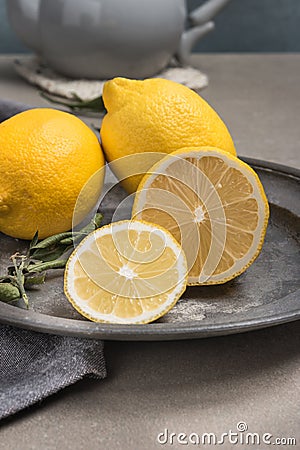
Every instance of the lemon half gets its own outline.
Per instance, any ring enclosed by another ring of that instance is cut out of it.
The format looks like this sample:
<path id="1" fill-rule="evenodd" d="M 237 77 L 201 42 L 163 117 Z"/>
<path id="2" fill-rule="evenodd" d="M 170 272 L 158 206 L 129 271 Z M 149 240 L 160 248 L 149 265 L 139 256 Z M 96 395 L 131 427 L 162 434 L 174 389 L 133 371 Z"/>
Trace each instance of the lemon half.
<path id="1" fill-rule="evenodd" d="M 89 319 L 98 322 L 129 324 L 148 323 L 160 317 L 172 308 L 186 288 L 187 274 L 187 265 L 185 256 L 180 246 L 170 233 L 162 228 L 142 221 L 119 221 L 103 227 L 95 231 L 82 241 L 72 254 L 66 266 L 64 283 L 65 293 L 67 297 L 77 311 Z"/>
<path id="2" fill-rule="evenodd" d="M 232 155 L 218 149 L 209 147 L 182 149 L 167 156 L 152 167 L 142 180 L 135 198 L 132 215 L 133 219 L 143 219 L 160 225 L 169 230 L 181 245 L 186 255 L 189 269 L 188 284 L 220 284 L 234 278 L 246 270 L 258 255 L 262 247 L 268 221 L 269 211 L 268 202 L 257 174 L 248 165 Z"/>

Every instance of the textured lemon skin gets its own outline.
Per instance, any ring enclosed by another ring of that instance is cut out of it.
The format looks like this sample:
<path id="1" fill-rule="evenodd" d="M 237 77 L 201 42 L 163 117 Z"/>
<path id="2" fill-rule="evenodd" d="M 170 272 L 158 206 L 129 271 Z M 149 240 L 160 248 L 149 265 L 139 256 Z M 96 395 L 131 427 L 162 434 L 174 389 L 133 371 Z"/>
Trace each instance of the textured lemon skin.
<path id="1" fill-rule="evenodd" d="M 228 155 L 227 151 L 226 157 L 238 163 L 239 167 L 247 172 L 251 173 L 255 178 L 264 206 L 264 221 L 260 236 L 259 242 L 256 251 L 250 260 L 246 263 L 240 271 L 233 271 L 231 275 L 226 277 L 219 281 L 209 280 L 203 283 L 195 282 L 191 282 L 188 277 L 187 286 L 208 285 L 212 285 L 223 284 L 237 277 L 246 271 L 253 263 L 257 258 L 261 252 L 267 230 L 270 212 L 268 200 L 261 182 L 257 174 L 250 166 L 233 155 Z M 149 172 L 144 175 L 139 185 L 136 193 L 132 210 L 132 219 L 136 219 L 137 215 L 140 210 L 140 202 L 141 192 L 144 190 L 147 183 L 152 174 L 159 173 L 159 168 L 164 162 L 168 160 L 168 155 L 167 155 L 154 165 Z M 183 148 L 173 152 L 171 156 L 183 157 L 187 153 L 193 153 L 198 154 L 198 151 L 208 155 L 216 151 L 222 155 L 225 153 L 222 149 L 206 146 L 203 147 Z"/>
<path id="2" fill-rule="evenodd" d="M 217 147 L 236 156 L 234 144 L 226 125 L 210 105 L 195 92 L 188 88 L 176 82 L 158 78 L 141 81 L 122 78 L 116 78 L 105 83 L 103 93 L 104 104 L 108 112 L 103 119 L 101 130 L 102 145 L 106 158 L 110 162 L 125 156 L 143 152 L 153 152 L 170 153 L 184 147 L 208 146 Z M 130 178 L 123 183 L 128 192 L 134 192 L 142 178 L 142 175 Z M 145 173 L 150 166 L 146 160 Z"/>
<path id="3" fill-rule="evenodd" d="M 44 108 L 29 110 L 18 114 L 0 124 L 0 162 L 1 166 L 0 179 L 0 231 L 15 238 L 31 239 L 38 229 L 40 239 L 50 235 L 68 230 L 72 227 L 72 219 L 74 207 L 78 196 L 82 188 L 92 175 L 105 164 L 103 155 L 100 145 L 96 136 L 81 120 L 70 114 L 57 110 Z M 94 205 L 86 203 L 86 213 Z"/>

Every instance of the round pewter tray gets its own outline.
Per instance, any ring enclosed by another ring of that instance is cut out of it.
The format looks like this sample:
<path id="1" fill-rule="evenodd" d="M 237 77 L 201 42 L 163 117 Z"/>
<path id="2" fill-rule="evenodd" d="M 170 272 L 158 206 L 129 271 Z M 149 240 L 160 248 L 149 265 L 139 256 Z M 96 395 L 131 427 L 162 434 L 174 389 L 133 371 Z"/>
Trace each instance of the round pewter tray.
<path id="1" fill-rule="evenodd" d="M 63 280 L 62 271 L 48 274 L 46 283 L 39 289 L 30 292 L 30 309 L 27 310 L 0 302 L 0 322 L 35 331 L 86 338 L 118 340 L 168 340 L 198 338 L 237 333 L 271 326 L 300 319 L 300 282 L 299 278 L 300 256 L 300 170 L 253 159 L 241 158 L 256 170 L 264 186 L 270 205 L 270 219 L 265 242 L 261 254 L 249 269 L 239 277 L 223 285 L 215 286 L 189 287 L 174 308 L 157 322 L 144 325 L 114 325 L 89 322 L 80 316 L 69 303 L 63 293 Z M 9 256 L 26 248 L 27 243 L 0 234 L 0 270 L 2 274 L 9 262 Z M 106 219 L 112 214 L 112 208 L 110 203 L 103 211 Z"/>

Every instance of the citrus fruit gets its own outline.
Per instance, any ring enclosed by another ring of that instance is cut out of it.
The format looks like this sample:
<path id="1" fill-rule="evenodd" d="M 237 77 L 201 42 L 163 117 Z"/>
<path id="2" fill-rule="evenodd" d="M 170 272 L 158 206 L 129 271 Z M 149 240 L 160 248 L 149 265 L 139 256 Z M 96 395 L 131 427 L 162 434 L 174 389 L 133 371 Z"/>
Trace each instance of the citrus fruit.
<path id="1" fill-rule="evenodd" d="M 77 311 L 91 320 L 101 322 L 130 324 L 135 323 L 148 323 L 164 315 L 177 301 L 186 288 L 187 268 L 185 256 L 180 246 L 169 232 L 160 227 L 141 221 L 121 221 L 112 223 L 95 231 L 82 241 L 72 254 L 67 264 L 65 274 L 65 294 Z"/>
<path id="2" fill-rule="evenodd" d="M 98 140 L 94 133 L 79 119 L 68 113 L 52 109 L 31 109 L 18 114 L 0 124 L 0 162 L 1 166 L 0 179 L 0 231 L 15 238 L 31 239 L 37 230 L 41 239 L 50 235 L 68 230 L 72 227 L 73 210 L 78 196 L 85 183 L 104 165 L 104 157 Z M 93 189 L 89 189 L 89 195 L 80 213 L 76 216 L 81 221 L 97 199 L 100 192 L 103 175 L 99 171 L 99 176 L 94 178 Z"/>
<path id="3" fill-rule="evenodd" d="M 202 148 L 185 148 L 167 156 L 152 167 L 142 180 L 135 197 L 132 215 L 133 219 L 141 219 L 158 224 L 168 229 L 181 244 L 187 258 L 189 273 L 188 284 L 220 284 L 234 278 L 246 270 L 258 255 L 261 250 L 267 226 L 269 212 L 268 203 L 262 186 L 257 175 L 252 168 L 232 155 L 216 148 L 206 147 Z"/>
<path id="4" fill-rule="evenodd" d="M 101 128 L 101 138 L 103 148 L 107 161 L 112 162 L 129 155 L 144 154 L 145 158 L 133 159 L 129 158 L 118 164 L 117 169 L 112 163 L 112 169 L 120 180 L 132 175 L 132 165 L 136 175 L 124 180 L 123 184 L 127 191 L 131 193 L 135 191 L 142 176 L 138 173 L 144 173 L 156 162 L 155 155 L 147 155 L 147 153 L 170 153 L 183 147 L 204 146 L 211 146 L 218 147 L 235 155 L 236 153 L 233 141 L 225 124 L 211 106 L 195 92 L 185 86 L 172 81 L 158 78 L 148 79 L 142 81 L 123 78 L 116 78 L 104 83 L 103 98 L 105 106 L 108 111 L 103 120 Z"/>

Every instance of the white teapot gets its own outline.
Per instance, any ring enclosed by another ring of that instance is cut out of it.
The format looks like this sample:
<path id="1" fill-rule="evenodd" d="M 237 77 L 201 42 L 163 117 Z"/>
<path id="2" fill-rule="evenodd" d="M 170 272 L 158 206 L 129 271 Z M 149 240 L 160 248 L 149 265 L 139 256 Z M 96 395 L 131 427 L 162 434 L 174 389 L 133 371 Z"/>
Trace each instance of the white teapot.
<path id="1" fill-rule="evenodd" d="M 151 76 L 163 69 L 175 54 L 182 64 L 189 64 L 191 51 L 196 42 L 214 28 L 212 18 L 231 0 L 209 0 L 200 6 L 187 17 L 186 0 L 7 0 L 7 7 L 10 21 L 16 33 L 26 45 L 41 55 L 44 60 L 55 70 L 67 76 L 78 78 L 108 78 L 119 76 L 142 78 Z M 185 30 L 187 19 L 191 28 Z"/>

